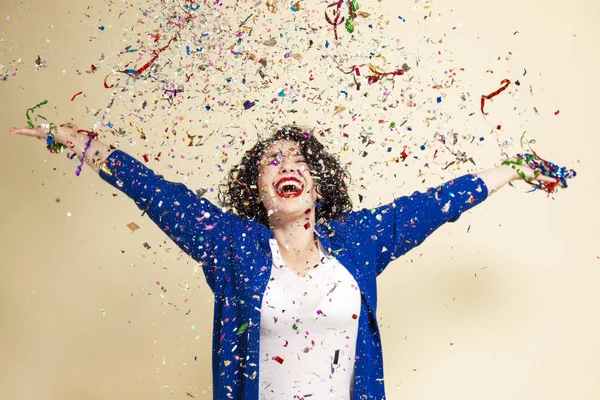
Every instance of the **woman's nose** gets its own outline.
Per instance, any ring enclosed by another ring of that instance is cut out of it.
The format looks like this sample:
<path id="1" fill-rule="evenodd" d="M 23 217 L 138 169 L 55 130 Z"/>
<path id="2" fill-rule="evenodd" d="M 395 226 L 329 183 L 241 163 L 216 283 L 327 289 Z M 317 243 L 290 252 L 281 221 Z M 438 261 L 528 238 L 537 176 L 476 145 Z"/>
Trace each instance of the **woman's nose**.
<path id="1" fill-rule="evenodd" d="M 279 169 L 282 170 L 289 170 L 290 168 L 291 163 L 289 158 L 285 157 L 281 157 L 281 159 L 279 159 Z"/>
<path id="2" fill-rule="evenodd" d="M 293 169 L 289 163 L 285 161 L 282 161 L 280 165 L 280 173 L 288 173 L 293 171 Z"/>
<path id="3" fill-rule="evenodd" d="M 293 163 L 287 157 L 283 157 L 280 162 L 279 166 L 280 170 L 280 173 L 290 172 L 294 171 L 293 167 Z"/>

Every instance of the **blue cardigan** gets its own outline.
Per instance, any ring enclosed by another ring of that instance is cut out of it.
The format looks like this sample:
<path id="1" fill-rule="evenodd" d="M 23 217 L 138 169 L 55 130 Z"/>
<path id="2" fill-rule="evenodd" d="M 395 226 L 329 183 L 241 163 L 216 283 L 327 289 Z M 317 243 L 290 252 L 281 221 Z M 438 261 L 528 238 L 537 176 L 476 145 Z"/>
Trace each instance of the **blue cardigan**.
<path id="1" fill-rule="evenodd" d="M 272 261 L 269 239 L 274 237 L 269 228 L 257 222 L 224 211 L 207 200 L 199 197 L 182 183 L 169 182 L 124 152 L 116 150 L 107 159 L 108 171 L 100 171 L 100 177 L 126 194 L 184 251 L 202 265 L 206 280 L 215 295 L 212 349 L 213 399 L 258 400 L 259 388 L 260 325 L 262 298 L 270 277 Z M 361 306 L 356 352 L 354 392 L 354 399 L 385 399 L 381 340 L 376 316 L 377 304 L 376 278 L 390 262 L 423 242 L 429 234 L 446 222 L 457 220 L 460 214 L 486 199 L 488 191 L 483 181 L 474 175 L 465 175 L 422 193 L 418 192 L 377 208 L 346 212 L 341 218 L 315 226 L 315 230 L 324 248 L 334 255 L 356 280 L 361 292 Z"/>

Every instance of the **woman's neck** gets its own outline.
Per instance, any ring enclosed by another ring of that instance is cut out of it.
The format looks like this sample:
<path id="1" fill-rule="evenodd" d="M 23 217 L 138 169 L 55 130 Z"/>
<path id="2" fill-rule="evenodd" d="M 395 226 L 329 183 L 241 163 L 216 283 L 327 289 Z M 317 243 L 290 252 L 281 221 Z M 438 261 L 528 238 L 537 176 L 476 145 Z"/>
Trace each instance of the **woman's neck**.
<path id="1" fill-rule="evenodd" d="M 318 263 L 319 257 L 318 245 L 315 238 L 314 229 L 314 214 L 308 216 L 308 218 L 286 223 L 272 224 L 271 227 L 283 258 L 287 266 L 293 268 L 302 268 L 304 267 L 311 268 Z"/>

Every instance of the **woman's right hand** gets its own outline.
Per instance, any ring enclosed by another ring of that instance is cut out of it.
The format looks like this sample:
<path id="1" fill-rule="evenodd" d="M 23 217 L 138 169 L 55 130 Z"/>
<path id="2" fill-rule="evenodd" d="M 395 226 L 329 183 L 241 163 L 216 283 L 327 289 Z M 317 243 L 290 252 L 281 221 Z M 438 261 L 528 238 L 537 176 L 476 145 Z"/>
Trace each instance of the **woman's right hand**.
<path id="1" fill-rule="evenodd" d="M 76 151 L 77 143 L 82 139 L 84 140 L 84 144 L 88 139 L 88 135 L 84 133 L 78 133 L 79 129 L 76 125 L 69 123 L 58 126 L 53 129 L 54 137 L 54 142 L 62 144 L 74 151 L 79 155 L 82 153 Z M 8 133 L 30 137 L 36 137 L 46 141 L 50 127 L 46 125 L 45 127 L 27 128 L 10 128 Z"/>
<path id="2" fill-rule="evenodd" d="M 84 159 L 85 162 L 96 171 L 100 169 L 111 152 L 110 146 L 92 138 L 92 133 L 81 129 L 72 123 L 67 123 L 53 128 L 54 141 L 65 146 L 71 151 L 75 153 L 79 159 Z M 35 137 L 44 140 L 44 144 L 48 136 L 49 127 L 37 127 L 35 128 L 12 128 L 8 130 L 10 134 L 25 136 L 30 137 Z"/>

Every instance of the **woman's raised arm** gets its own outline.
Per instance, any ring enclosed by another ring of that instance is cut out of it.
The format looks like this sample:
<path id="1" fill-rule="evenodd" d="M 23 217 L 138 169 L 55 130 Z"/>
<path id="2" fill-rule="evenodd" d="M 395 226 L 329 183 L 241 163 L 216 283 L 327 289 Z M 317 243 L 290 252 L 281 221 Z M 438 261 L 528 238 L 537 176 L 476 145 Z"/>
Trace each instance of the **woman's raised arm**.
<path id="1" fill-rule="evenodd" d="M 75 124 L 66 124 L 56 127 L 18 128 L 11 128 L 8 133 L 30 137 L 34 137 L 46 141 L 49 135 L 49 130 L 53 128 L 53 138 L 55 142 L 65 146 L 75 153 L 79 159 L 85 159 L 84 162 L 97 172 L 103 167 L 105 161 L 111 153 L 110 146 L 96 139 L 90 141 L 90 137 L 86 131 L 80 130 Z M 85 157 L 82 156 L 85 151 Z"/>
<path id="2" fill-rule="evenodd" d="M 372 209 L 366 209 L 349 213 L 342 220 L 359 229 L 368 240 L 362 240 L 369 244 L 376 257 L 377 274 L 381 273 L 390 262 L 424 241 L 432 233 L 447 222 L 454 222 L 466 211 L 485 200 L 488 196 L 511 181 L 530 177 L 539 182 L 557 182 L 554 178 L 543 176 L 536 176 L 532 169 L 523 164 L 516 169 L 503 165 L 475 174 L 470 174 L 459 177 L 424 192 L 416 192 L 411 195 L 398 198 L 391 203 Z"/>
<path id="3" fill-rule="evenodd" d="M 207 282 L 214 291 L 223 275 L 224 261 L 228 256 L 232 240 L 241 228 L 242 222 L 238 216 L 225 212 L 206 199 L 199 197 L 182 183 L 168 181 L 126 153 L 120 150 L 111 150 L 109 146 L 97 140 L 90 140 L 88 134 L 71 124 L 66 124 L 54 129 L 54 141 L 65 145 L 81 159 L 85 150 L 85 162 L 100 175 L 102 179 L 121 191 L 133 200 L 137 206 L 163 230 L 178 246 L 195 260 L 202 264 Z M 12 128 L 9 133 L 44 139 L 48 137 L 47 129 L 39 128 L 30 129 Z"/>

